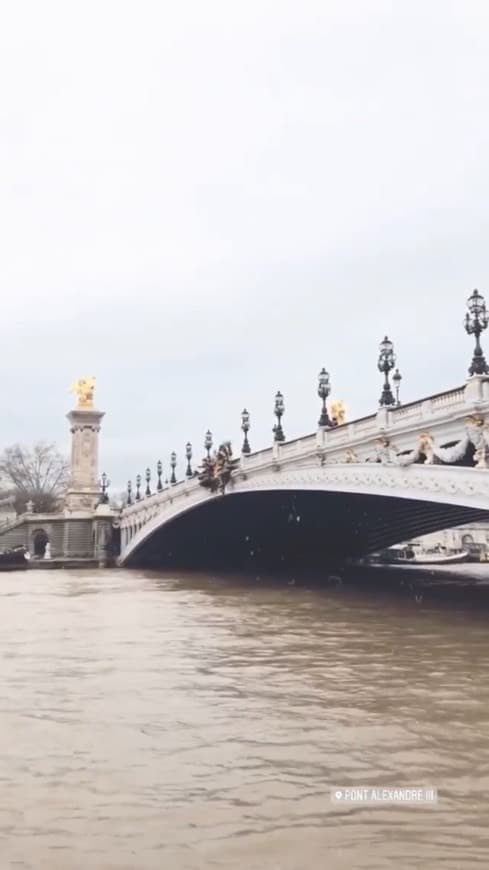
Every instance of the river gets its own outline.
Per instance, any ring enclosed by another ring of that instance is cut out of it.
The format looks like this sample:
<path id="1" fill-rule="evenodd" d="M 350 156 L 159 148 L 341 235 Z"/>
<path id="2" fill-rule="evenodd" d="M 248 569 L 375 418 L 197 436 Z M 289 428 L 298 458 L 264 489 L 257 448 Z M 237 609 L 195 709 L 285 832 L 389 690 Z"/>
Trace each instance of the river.
<path id="1" fill-rule="evenodd" d="M 432 600 L 417 594 L 390 595 L 370 587 L 291 585 L 229 577 L 170 576 L 122 570 L 91 572 L 32 570 L 1 575 L 0 867 L 27 870 L 340 870 L 468 869 L 489 866 L 488 796 L 489 792 L 489 608 Z M 438 788 L 438 803 L 429 806 L 334 804 L 330 796 L 335 786 L 422 787 Z"/>

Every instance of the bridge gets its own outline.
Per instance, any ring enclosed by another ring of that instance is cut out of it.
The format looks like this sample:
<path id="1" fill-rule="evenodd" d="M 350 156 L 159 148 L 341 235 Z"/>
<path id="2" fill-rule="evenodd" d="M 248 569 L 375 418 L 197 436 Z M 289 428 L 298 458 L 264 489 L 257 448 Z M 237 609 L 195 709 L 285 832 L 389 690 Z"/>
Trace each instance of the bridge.
<path id="1" fill-rule="evenodd" d="M 489 372 L 482 356 L 481 373 L 475 372 L 459 387 L 402 406 L 388 396 L 373 415 L 334 426 L 328 416 L 310 436 L 290 441 L 275 440 L 271 448 L 246 453 L 247 436 L 241 456 L 230 463 L 226 483 L 217 491 L 211 491 L 195 476 L 169 485 L 152 494 L 149 490 L 122 510 L 120 519 L 121 541 L 119 564 L 128 565 L 246 568 L 258 570 L 286 565 L 318 567 L 329 558 L 359 556 L 419 535 L 469 522 L 489 519 Z"/>
<path id="2" fill-rule="evenodd" d="M 94 403 L 95 378 L 80 379 L 74 386 L 79 405 L 68 413 L 72 443 L 70 484 L 58 512 L 45 515 L 36 512 L 34 502 L 27 502 L 24 513 L 0 525 L 0 547 L 25 546 L 34 560 L 42 555 L 56 561 L 82 560 L 84 564 L 110 565 L 117 553 L 119 565 L 164 567 L 219 568 L 258 571 L 283 567 L 298 569 L 323 567 L 327 561 L 361 556 L 410 538 L 467 523 L 489 520 L 489 369 L 481 349 L 480 335 L 489 324 L 489 316 L 482 296 L 475 290 L 469 299 L 465 327 L 476 339 L 468 380 L 454 388 L 404 405 L 399 402 L 400 375 L 397 368 L 390 382 L 395 365 L 394 345 L 386 338 L 381 342 L 378 366 L 384 378 L 378 409 L 368 416 L 346 422 L 342 403 L 326 404 L 331 390 L 328 372 L 320 370 L 318 394 L 323 403 L 317 429 L 306 437 L 286 441 L 281 423 L 284 410 L 283 394 L 276 393 L 273 445 L 252 453 L 248 440 L 249 412 L 242 411 L 243 442 L 240 456 L 234 458 L 226 442 L 211 456 L 212 438 L 208 432 L 205 441 L 206 454 L 197 473 L 191 469 L 191 445 L 187 445 L 187 468 L 185 480 L 178 482 L 175 475 L 176 457 L 172 454 L 170 483 L 162 484 L 162 463 L 158 462 L 156 491 L 151 492 L 151 472 L 147 468 L 145 492 L 141 492 L 142 477 L 137 475 L 135 493 L 129 483 L 126 505 L 120 510 L 110 507 L 107 475 L 98 476 L 98 445 L 103 414 Z"/>

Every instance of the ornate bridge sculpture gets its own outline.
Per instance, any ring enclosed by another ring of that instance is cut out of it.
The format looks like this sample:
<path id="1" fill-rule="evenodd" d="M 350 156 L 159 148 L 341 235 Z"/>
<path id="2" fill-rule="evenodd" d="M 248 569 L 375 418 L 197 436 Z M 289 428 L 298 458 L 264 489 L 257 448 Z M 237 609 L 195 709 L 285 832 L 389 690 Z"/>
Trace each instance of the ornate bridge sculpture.
<path id="1" fill-rule="evenodd" d="M 240 459 L 230 461 L 224 444 L 220 454 L 226 470 L 226 484 L 217 488 L 209 478 L 211 435 L 206 436 L 207 461 L 199 481 L 190 468 L 191 446 L 187 445 L 187 480 L 176 483 L 174 453 L 171 484 L 163 488 L 159 463 L 157 492 L 151 494 L 149 468 L 145 496 L 140 495 L 141 477 L 137 481 L 137 498 L 121 512 L 121 564 L 178 565 L 277 566 L 282 561 L 319 565 L 329 556 L 361 555 L 425 533 L 489 517 L 489 372 L 478 339 L 488 320 L 482 298 L 475 290 L 469 301 L 467 331 L 476 334 L 476 347 L 468 381 L 461 387 L 401 406 L 398 396 L 401 375 L 397 369 L 394 378 L 397 397 L 393 396 L 388 375 L 396 363 L 392 344 L 386 337 L 380 347 L 379 368 L 385 378 L 377 413 L 346 423 L 343 403 L 332 406 L 330 419 L 326 399 L 330 392 L 329 375 L 324 369 L 320 372 L 318 393 L 323 403 L 317 432 L 301 439 L 286 441 L 281 423 L 285 408 L 282 393 L 276 394 L 274 440 L 271 448 L 251 453 L 248 440 L 249 414 L 243 411 L 244 442 Z"/>

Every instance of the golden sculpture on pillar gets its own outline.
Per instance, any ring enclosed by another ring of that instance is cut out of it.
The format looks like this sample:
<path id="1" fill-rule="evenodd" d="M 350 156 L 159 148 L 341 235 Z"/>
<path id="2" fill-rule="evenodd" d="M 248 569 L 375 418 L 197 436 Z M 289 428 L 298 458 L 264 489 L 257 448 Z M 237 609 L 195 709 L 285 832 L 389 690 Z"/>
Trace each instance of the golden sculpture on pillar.
<path id="1" fill-rule="evenodd" d="M 337 421 L 337 425 L 343 425 L 346 421 L 346 408 L 344 402 L 340 400 L 331 402 L 331 415 L 333 419 Z"/>
<path id="2" fill-rule="evenodd" d="M 95 376 L 87 379 L 80 379 L 72 386 L 70 391 L 76 393 L 78 397 L 78 404 L 77 408 L 83 410 L 94 410 L 94 395 L 96 380 Z"/>

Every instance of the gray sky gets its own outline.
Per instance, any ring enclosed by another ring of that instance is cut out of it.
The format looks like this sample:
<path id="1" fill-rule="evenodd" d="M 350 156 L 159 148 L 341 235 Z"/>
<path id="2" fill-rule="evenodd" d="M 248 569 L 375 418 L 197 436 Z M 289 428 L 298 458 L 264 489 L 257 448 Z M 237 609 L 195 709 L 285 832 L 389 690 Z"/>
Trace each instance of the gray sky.
<path id="1" fill-rule="evenodd" d="M 252 415 L 251 446 L 260 447 L 270 443 L 275 390 L 282 389 L 286 404 L 284 427 L 288 438 L 313 430 L 318 417 L 317 374 L 323 364 L 330 370 L 335 396 L 346 401 L 350 417 L 375 411 L 381 387 L 376 365 L 378 344 L 386 331 L 395 342 L 405 401 L 464 382 L 472 346 L 462 329 L 465 301 L 473 287 L 489 291 L 489 116 L 489 8 L 487 2 L 412 0 L 408 3 L 336 0 L 266 0 L 186 2 L 100 0 L 80 4 L 44 1 L 6 4 L 0 29 L 0 287 L 0 346 L 3 363 L 2 444 L 46 438 L 69 447 L 65 414 L 74 402 L 67 390 L 77 377 L 97 375 L 99 406 L 107 412 L 102 439 L 102 465 L 118 484 L 175 450 L 181 455 L 187 439 L 200 446 L 207 427 L 239 448 L 240 411 L 246 404 Z"/>

